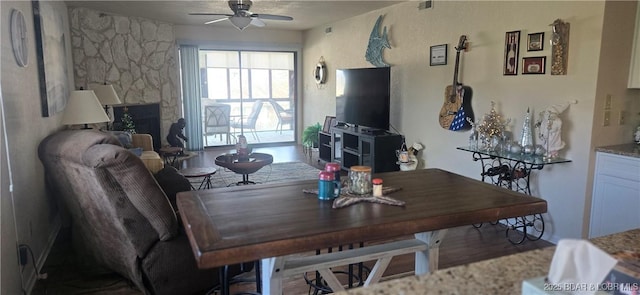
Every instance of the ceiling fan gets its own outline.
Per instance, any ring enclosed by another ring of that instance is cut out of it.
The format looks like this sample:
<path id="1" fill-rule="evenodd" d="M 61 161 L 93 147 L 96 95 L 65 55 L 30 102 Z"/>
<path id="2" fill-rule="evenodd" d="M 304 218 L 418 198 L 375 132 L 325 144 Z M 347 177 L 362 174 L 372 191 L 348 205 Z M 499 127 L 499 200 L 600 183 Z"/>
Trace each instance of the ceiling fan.
<path id="1" fill-rule="evenodd" d="M 251 24 L 258 27 L 264 27 L 265 23 L 262 21 L 263 19 L 270 20 L 275 20 L 290 21 L 294 19 L 289 16 L 266 14 L 258 14 L 250 12 L 252 1 L 248 0 L 233 0 L 227 2 L 234 14 L 215 13 L 189 13 L 189 15 L 223 16 L 226 17 L 205 22 L 205 24 L 210 24 L 223 21 L 228 19 L 234 26 L 240 30 L 243 30 Z"/>

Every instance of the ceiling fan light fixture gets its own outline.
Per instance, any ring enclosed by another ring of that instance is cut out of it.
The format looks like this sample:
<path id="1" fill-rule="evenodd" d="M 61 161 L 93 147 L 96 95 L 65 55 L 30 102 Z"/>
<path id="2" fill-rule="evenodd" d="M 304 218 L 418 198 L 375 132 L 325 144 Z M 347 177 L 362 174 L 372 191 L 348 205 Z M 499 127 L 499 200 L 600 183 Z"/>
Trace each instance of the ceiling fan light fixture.
<path id="1" fill-rule="evenodd" d="M 249 17 L 232 16 L 229 19 L 231 22 L 237 29 L 242 30 L 243 30 L 251 23 L 252 19 Z"/>

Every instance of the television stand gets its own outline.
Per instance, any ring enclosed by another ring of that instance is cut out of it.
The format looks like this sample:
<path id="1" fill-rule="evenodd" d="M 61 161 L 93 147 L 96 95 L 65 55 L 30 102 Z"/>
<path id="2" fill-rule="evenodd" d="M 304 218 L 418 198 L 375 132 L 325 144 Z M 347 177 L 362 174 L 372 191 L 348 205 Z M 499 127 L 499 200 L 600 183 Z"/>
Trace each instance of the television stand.
<path id="1" fill-rule="evenodd" d="M 395 171 L 399 171 L 399 165 L 396 164 L 397 160 L 396 151 L 400 149 L 403 141 L 402 135 L 390 133 L 385 130 L 366 128 L 344 127 L 333 127 L 330 133 L 324 132 L 319 132 L 319 159 L 326 162 L 336 162 L 341 164 L 342 169 L 348 170 L 349 167 L 358 165 L 371 166 L 373 173 Z"/>
<path id="2" fill-rule="evenodd" d="M 382 135 L 387 134 L 387 132 L 386 130 L 370 128 L 360 128 L 360 130 L 359 130 L 362 134 L 375 135 Z"/>

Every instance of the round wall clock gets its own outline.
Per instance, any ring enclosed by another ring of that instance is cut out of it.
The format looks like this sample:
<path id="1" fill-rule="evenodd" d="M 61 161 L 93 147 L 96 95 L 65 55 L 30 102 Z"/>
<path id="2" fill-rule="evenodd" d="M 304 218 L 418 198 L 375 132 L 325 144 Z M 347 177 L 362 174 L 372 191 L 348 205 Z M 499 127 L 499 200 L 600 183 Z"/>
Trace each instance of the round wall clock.
<path id="1" fill-rule="evenodd" d="M 11 39 L 13 51 L 17 64 L 21 67 L 26 67 L 28 62 L 28 54 L 27 31 L 26 25 L 23 14 L 20 10 L 12 9 L 10 20 L 10 25 Z"/>

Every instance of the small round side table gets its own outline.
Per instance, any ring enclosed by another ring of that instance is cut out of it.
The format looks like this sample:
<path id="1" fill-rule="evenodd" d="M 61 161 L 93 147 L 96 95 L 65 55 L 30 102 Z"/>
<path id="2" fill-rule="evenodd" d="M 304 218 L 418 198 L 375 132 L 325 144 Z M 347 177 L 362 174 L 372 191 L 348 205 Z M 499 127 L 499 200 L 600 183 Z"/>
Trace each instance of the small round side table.
<path id="1" fill-rule="evenodd" d="M 188 168 L 179 170 L 180 174 L 187 178 L 197 178 L 201 177 L 203 178 L 197 190 L 206 189 L 210 189 L 212 186 L 211 178 L 217 171 L 217 169 L 212 167 L 208 167 L 204 168 Z M 194 190 L 196 190 L 192 183 L 191 187 Z"/>
<path id="2" fill-rule="evenodd" d="M 273 155 L 262 153 L 250 153 L 246 159 L 239 158 L 237 154 L 225 154 L 215 157 L 215 165 L 226 168 L 236 173 L 242 175 L 242 181 L 237 182 L 236 185 L 256 184 L 254 182 L 249 180 L 249 175 L 256 172 L 266 165 L 270 165 L 273 161 Z"/>

